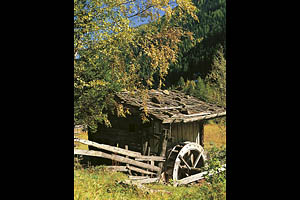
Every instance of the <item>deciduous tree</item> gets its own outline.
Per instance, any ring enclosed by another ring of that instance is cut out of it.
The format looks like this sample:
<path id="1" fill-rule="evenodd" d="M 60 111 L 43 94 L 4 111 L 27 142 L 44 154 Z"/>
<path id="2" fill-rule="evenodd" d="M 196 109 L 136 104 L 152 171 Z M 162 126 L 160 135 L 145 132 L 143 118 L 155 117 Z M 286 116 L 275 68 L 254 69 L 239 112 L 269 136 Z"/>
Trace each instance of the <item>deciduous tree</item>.
<path id="1" fill-rule="evenodd" d="M 111 111 L 124 117 L 125 110 L 113 100 L 114 94 L 122 90 L 126 90 L 132 92 L 136 91 L 147 94 L 143 91 L 152 86 L 154 81 L 154 74 L 158 74 L 159 86 L 161 86 L 168 71 L 169 64 L 176 62 L 178 50 L 178 45 L 183 37 L 188 37 L 192 40 L 191 33 L 185 32 L 182 28 L 174 26 L 169 27 L 169 20 L 174 13 L 171 6 L 175 3 L 191 17 L 197 20 L 195 13 L 196 8 L 193 4 L 191 0 L 179 0 L 175 1 L 167 0 L 74 0 L 74 115 L 75 124 L 85 124 L 93 130 L 97 128 L 97 123 L 104 123 L 109 126 L 108 112 Z M 143 27 L 135 27 L 133 23 L 145 19 L 150 23 L 143 31 Z M 159 22 L 162 11 L 166 16 L 164 22 Z M 156 22 L 161 23 L 158 27 Z M 144 94 L 140 96 L 146 98 Z"/>

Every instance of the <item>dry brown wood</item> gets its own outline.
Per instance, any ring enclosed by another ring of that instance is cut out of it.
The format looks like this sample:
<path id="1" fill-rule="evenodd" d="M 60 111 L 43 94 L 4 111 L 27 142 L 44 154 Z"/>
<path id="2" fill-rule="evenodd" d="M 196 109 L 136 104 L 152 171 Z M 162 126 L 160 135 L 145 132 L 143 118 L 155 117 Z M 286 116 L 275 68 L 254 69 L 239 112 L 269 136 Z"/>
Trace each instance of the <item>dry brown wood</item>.
<path id="1" fill-rule="evenodd" d="M 161 104 L 161 101 L 159 97 L 157 96 L 155 96 L 151 98 L 151 101 L 154 103 Z"/>
<path id="2" fill-rule="evenodd" d="M 186 184 L 202 179 L 203 179 L 205 175 L 211 176 L 215 174 L 219 173 L 226 170 L 226 165 L 221 166 L 223 167 L 217 169 L 217 171 L 213 170 L 203 172 L 193 175 L 190 176 L 182 179 L 178 180 L 177 181 L 174 185 L 174 186 Z"/>
<path id="3" fill-rule="evenodd" d="M 129 179 L 132 180 L 139 180 L 146 179 L 149 177 L 145 176 L 129 176 Z"/>
<path id="4" fill-rule="evenodd" d="M 140 161 L 165 161 L 165 157 L 163 156 L 139 156 L 135 158 L 135 160 Z"/>
<path id="5" fill-rule="evenodd" d="M 186 123 L 190 122 L 203 120 L 206 119 L 206 120 L 208 119 L 212 119 L 218 117 L 224 116 L 226 115 L 226 111 L 224 112 L 214 114 L 210 114 L 202 116 L 188 117 L 186 116 L 188 115 L 182 115 L 174 116 L 171 118 L 164 119 L 162 122 L 162 124 L 171 123 L 176 123 L 181 122 Z"/>
<path id="6" fill-rule="evenodd" d="M 191 170 L 191 167 L 189 165 L 180 154 L 179 156 L 180 160 L 184 163 L 189 170 Z"/>
<path id="7" fill-rule="evenodd" d="M 159 172 L 161 170 L 159 167 L 155 166 L 131 159 L 116 155 L 113 155 L 98 151 L 88 150 L 74 149 L 74 154 L 77 155 L 75 154 L 83 155 L 100 157 L 109 159 L 124 163 L 126 163 L 137 166 L 142 168 L 149 169 L 153 171 Z"/>
<path id="8" fill-rule="evenodd" d="M 201 141 L 199 141 L 201 146 L 204 147 L 204 123 L 205 122 L 201 121 L 199 123 L 199 140 Z"/>
<path id="9" fill-rule="evenodd" d="M 166 110 L 173 109 L 182 108 L 182 106 L 175 106 L 171 107 L 150 107 L 146 109 L 148 110 Z M 143 110 L 145 108 L 140 108 L 140 110 Z"/>
<path id="10" fill-rule="evenodd" d="M 201 116 L 211 114 L 210 112 L 200 112 L 202 113 L 198 113 L 192 114 L 184 115 L 184 117 L 188 117 Z"/>
<path id="11" fill-rule="evenodd" d="M 141 99 L 139 95 L 131 95 L 128 93 L 118 93 L 117 96 L 121 99 L 119 100 L 125 102 L 129 105 L 133 105 L 134 109 L 140 111 L 146 105 L 148 112 L 149 116 L 153 117 L 159 120 L 166 120 L 171 120 L 165 123 L 176 122 L 180 122 L 184 119 L 180 118 L 178 119 L 173 117 L 169 118 L 179 113 L 182 108 L 187 109 L 192 113 L 211 112 L 211 114 L 216 114 L 225 111 L 225 108 L 219 107 L 219 106 L 204 102 L 194 97 L 186 95 L 181 92 L 173 90 L 174 91 L 163 92 L 162 90 L 158 90 L 154 92 L 154 91 L 148 93 L 149 97 L 142 103 L 140 100 L 137 104 L 137 101 Z M 165 115 L 160 111 L 168 110 L 172 114 Z M 217 118 L 219 115 L 216 115 Z M 188 111 L 185 113 L 189 113 Z"/>
<path id="12" fill-rule="evenodd" d="M 128 169 L 130 176 L 132 173 L 130 169 L 129 170 L 130 165 L 128 164 L 126 164 L 126 168 Z M 128 150 L 128 145 L 125 145 L 125 149 Z M 125 157 L 128 158 L 128 156 Z"/>
<path id="13" fill-rule="evenodd" d="M 195 171 L 202 172 L 203 170 L 199 168 L 196 168 L 192 167 L 191 166 L 190 171 Z M 184 166 L 179 166 L 182 168 L 188 169 L 188 167 Z"/>
<path id="14" fill-rule="evenodd" d="M 211 114 L 197 117 L 187 118 L 183 119 L 184 124 L 185 123 L 189 122 L 202 120 L 207 119 L 212 119 L 218 117 L 225 116 L 226 114 L 226 112 L 222 112 L 222 113 Z"/>
<path id="15" fill-rule="evenodd" d="M 145 174 L 150 175 L 155 175 L 155 173 L 144 170 L 136 167 L 130 166 L 129 165 L 125 167 L 128 168 L 130 170 Z"/>
<path id="16" fill-rule="evenodd" d="M 127 166 L 104 166 L 104 168 L 109 170 L 116 171 L 126 172 L 129 170 L 125 167 Z"/>
<path id="17" fill-rule="evenodd" d="M 120 154 L 132 157 L 138 157 L 142 156 L 141 153 L 133 151 L 127 150 L 121 148 L 115 147 L 109 145 L 103 144 L 98 144 L 98 143 L 86 140 L 77 138 L 74 138 L 74 141 L 79 142 L 83 144 L 89 145 L 97 148 L 109 151 Z"/>

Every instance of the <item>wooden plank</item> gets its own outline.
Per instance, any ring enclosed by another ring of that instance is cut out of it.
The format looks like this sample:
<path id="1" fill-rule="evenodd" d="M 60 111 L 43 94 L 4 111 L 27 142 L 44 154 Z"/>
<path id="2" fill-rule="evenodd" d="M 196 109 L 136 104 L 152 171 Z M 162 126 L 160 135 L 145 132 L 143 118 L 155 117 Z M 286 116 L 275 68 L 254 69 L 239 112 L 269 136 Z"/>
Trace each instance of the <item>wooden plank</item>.
<path id="1" fill-rule="evenodd" d="M 143 155 L 146 155 L 148 147 L 148 141 L 147 139 L 144 143 L 143 141 Z"/>
<path id="2" fill-rule="evenodd" d="M 167 143 L 168 143 L 167 138 L 167 133 L 166 131 L 162 133 L 161 136 L 159 144 L 160 145 L 159 148 L 159 152 L 160 150 L 159 154 L 161 157 L 165 157 L 166 153 Z M 158 165 L 160 169 L 163 169 L 163 164 L 165 163 L 161 162 Z M 158 171 L 158 177 L 160 177 L 162 171 L 160 171 L 162 170 Z"/>
<path id="3" fill-rule="evenodd" d="M 151 150 L 150 146 L 148 146 L 147 152 L 147 156 L 150 156 Z M 151 164 L 152 166 L 152 162 L 154 163 L 154 161 L 150 161 L 147 161 L 147 164 Z M 146 171 L 148 172 L 150 170 L 147 169 Z M 150 177 L 152 178 L 152 174 Z"/>
<path id="4" fill-rule="evenodd" d="M 211 119 L 224 116 L 226 115 L 226 111 L 224 112 L 223 112 L 212 114 L 196 116 L 192 117 L 190 115 L 190 117 L 182 115 L 176 116 L 171 118 L 163 119 L 162 124 L 177 122 L 181 122 L 186 123 L 196 121 L 207 119 Z"/>
<path id="5" fill-rule="evenodd" d="M 180 141 L 184 141 L 184 124 L 182 123 L 179 124 L 180 128 Z"/>
<path id="6" fill-rule="evenodd" d="M 125 167 L 128 168 L 130 170 L 145 174 L 150 175 L 155 175 L 155 173 L 151 172 L 138 168 L 131 166 L 130 167 L 129 165 Z"/>
<path id="7" fill-rule="evenodd" d="M 132 174 L 130 169 L 128 168 L 131 166 L 128 164 L 126 164 L 126 168 L 130 170 L 128 170 L 129 172 L 130 176 Z M 128 145 L 125 145 L 125 149 L 128 150 Z M 128 158 L 128 156 L 125 157 Z"/>
<path id="8" fill-rule="evenodd" d="M 137 180 L 146 179 L 149 177 L 143 176 L 129 176 L 129 179 L 132 180 Z"/>
<path id="9" fill-rule="evenodd" d="M 187 128 L 186 124 L 182 124 L 182 141 L 187 141 L 188 140 L 187 135 Z"/>
<path id="10" fill-rule="evenodd" d="M 226 112 L 222 112 L 222 113 L 211 114 L 202 116 L 195 117 L 183 119 L 183 123 L 185 123 L 189 122 L 202 120 L 207 119 L 212 119 L 218 117 L 225 116 L 226 114 Z"/>
<path id="11" fill-rule="evenodd" d="M 176 123 L 177 125 L 177 143 L 180 142 L 181 142 L 181 128 L 180 123 Z"/>
<path id="12" fill-rule="evenodd" d="M 191 134 L 192 140 L 190 141 L 195 142 L 195 134 L 196 136 L 195 132 L 196 132 L 195 126 L 195 122 L 192 122 L 192 136 Z"/>
<path id="13" fill-rule="evenodd" d="M 171 130 L 172 142 L 176 142 L 176 124 L 171 124 Z"/>
<path id="14" fill-rule="evenodd" d="M 198 122 L 194 122 L 195 124 L 195 133 L 194 137 L 195 143 L 198 136 L 199 125 Z"/>
<path id="15" fill-rule="evenodd" d="M 184 115 L 184 117 L 188 117 L 201 116 L 211 114 L 211 112 L 202 112 L 200 113 L 191 114 L 187 115 Z"/>
<path id="16" fill-rule="evenodd" d="M 109 159 L 114 160 L 119 162 L 131 164 L 139 167 L 149 169 L 153 171 L 157 171 L 157 172 L 161 170 L 160 168 L 156 166 L 152 166 L 152 165 L 141 162 L 128 158 L 123 157 L 118 155 L 113 155 L 98 151 L 87 150 L 75 149 L 74 150 L 74 154 L 77 155 L 75 154 L 83 155 L 100 157 Z"/>
<path id="17" fill-rule="evenodd" d="M 191 141 L 192 143 L 193 139 L 193 121 L 192 123 L 188 123 L 189 129 L 189 141 Z"/>
<path id="18" fill-rule="evenodd" d="M 180 160 L 184 163 L 189 170 L 191 170 L 191 167 L 189 165 L 180 154 L 179 156 Z"/>
<path id="19" fill-rule="evenodd" d="M 200 121 L 198 125 L 199 125 L 199 129 L 200 141 L 199 141 L 201 146 L 204 147 L 204 122 L 202 121 Z"/>
<path id="20" fill-rule="evenodd" d="M 140 161 L 165 161 L 165 157 L 163 156 L 138 156 L 140 157 L 136 157 L 135 160 Z"/>
<path id="21" fill-rule="evenodd" d="M 114 147 L 109 145 L 102 144 L 98 144 L 98 143 L 82 139 L 76 138 L 74 138 L 74 141 L 79 142 L 83 144 L 89 145 L 97 148 L 109 151 L 120 154 L 132 157 L 137 157 L 141 156 L 141 153 L 133 151 L 123 149 L 123 148 Z"/>
<path id="22" fill-rule="evenodd" d="M 191 123 L 186 123 L 188 124 L 184 124 L 184 131 L 185 129 L 184 134 L 184 140 L 186 141 L 190 141 L 189 134 L 189 124 Z"/>
<path id="23" fill-rule="evenodd" d="M 129 170 L 125 167 L 127 166 L 104 166 L 104 168 L 109 170 L 116 171 L 126 172 Z"/>
<path id="24" fill-rule="evenodd" d="M 174 185 L 176 186 L 179 185 L 187 184 L 204 178 L 204 176 L 208 174 L 208 176 L 210 176 L 221 172 L 226 170 L 226 165 L 221 166 L 223 167 L 217 169 L 216 171 L 214 170 L 207 171 L 203 172 L 193 175 L 190 176 L 177 181 Z"/>
<path id="25" fill-rule="evenodd" d="M 164 110 L 173 109 L 182 108 L 182 106 L 177 106 L 175 107 L 148 107 L 147 110 Z M 143 110 L 144 108 L 143 107 L 138 110 Z"/>

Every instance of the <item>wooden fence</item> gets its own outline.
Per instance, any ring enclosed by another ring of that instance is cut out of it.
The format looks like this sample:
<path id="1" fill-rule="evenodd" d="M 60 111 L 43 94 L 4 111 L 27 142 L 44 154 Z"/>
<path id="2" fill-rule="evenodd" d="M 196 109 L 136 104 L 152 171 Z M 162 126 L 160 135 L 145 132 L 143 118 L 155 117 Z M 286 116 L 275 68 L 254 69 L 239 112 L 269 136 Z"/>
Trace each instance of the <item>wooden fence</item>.
<path id="1" fill-rule="evenodd" d="M 74 155 L 82 155 L 98 157 L 104 158 L 121 163 L 125 164 L 125 166 L 107 166 L 108 169 L 112 169 L 118 171 L 123 171 L 131 173 L 131 171 L 137 172 L 143 175 L 150 176 L 149 181 L 153 182 L 158 181 L 161 171 L 161 169 L 158 164 L 165 161 L 165 157 L 157 156 L 146 156 L 141 154 L 141 153 L 125 149 L 104 144 L 101 144 L 87 140 L 81 139 L 74 137 L 74 142 L 77 142 L 98 148 L 100 150 L 94 151 L 96 150 L 90 150 L 74 149 Z M 107 153 L 101 151 L 101 150 L 105 150 Z M 108 154 L 107 152 L 112 152 Z"/>
<path id="2" fill-rule="evenodd" d="M 132 175 L 132 172 L 136 172 L 142 176 L 130 176 L 128 177 L 132 180 L 135 180 L 139 183 L 148 183 L 160 181 L 159 180 L 162 168 L 158 167 L 160 163 L 165 161 L 165 157 L 157 156 L 145 156 L 138 152 L 133 151 L 127 149 L 112 146 L 104 144 L 101 144 L 87 140 L 81 139 L 74 137 L 74 142 L 78 142 L 80 143 L 98 148 L 100 150 L 90 150 L 74 149 L 74 155 L 82 155 L 98 157 L 109 159 L 118 163 L 124 163 L 120 166 L 106 166 L 106 168 L 116 171 L 128 172 L 131 175 Z M 226 164 L 220 168 L 195 174 L 177 181 L 173 186 L 188 184 L 195 181 L 202 179 L 206 176 L 210 176 L 226 170 Z M 101 150 L 105 150 L 107 153 L 101 151 Z M 112 152 L 108 154 L 107 152 Z"/>

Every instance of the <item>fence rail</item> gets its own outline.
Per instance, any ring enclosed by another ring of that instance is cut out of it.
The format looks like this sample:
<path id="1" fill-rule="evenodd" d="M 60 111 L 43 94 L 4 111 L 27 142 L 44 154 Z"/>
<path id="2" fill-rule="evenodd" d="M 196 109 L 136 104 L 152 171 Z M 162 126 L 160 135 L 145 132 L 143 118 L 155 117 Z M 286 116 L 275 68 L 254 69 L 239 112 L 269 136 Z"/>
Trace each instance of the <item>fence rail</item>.
<path id="1" fill-rule="evenodd" d="M 106 166 L 106 168 L 111 169 L 117 171 L 129 172 L 130 175 L 132 171 L 137 172 L 143 175 L 150 176 L 150 178 L 139 180 L 140 183 L 146 183 L 155 182 L 159 180 L 162 171 L 161 167 L 156 166 L 154 161 L 158 162 L 158 164 L 165 161 L 165 157 L 159 156 L 147 156 L 135 151 L 128 150 L 128 145 L 126 149 L 121 148 L 112 146 L 105 144 L 101 144 L 87 140 L 81 139 L 74 137 L 74 142 L 78 142 L 80 143 L 98 148 L 100 150 L 94 151 L 96 150 L 86 150 L 78 149 L 74 148 L 74 155 L 82 155 L 98 157 L 109 159 L 117 162 L 126 164 L 126 166 Z M 199 173 L 190 176 L 176 181 L 176 185 L 175 183 L 174 186 L 187 184 L 204 178 L 206 176 L 210 176 L 226 170 L 226 165 L 223 165 L 222 167 L 214 171 L 212 170 Z M 112 153 L 111 154 L 100 151 L 103 150 L 107 151 Z"/>
<path id="2" fill-rule="evenodd" d="M 92 141 L 81 139 L 74 137 L 74 142 L 77 142 L 98 148 L 100 150 L 90 150 L 74 149 L 74 155 L 84 155 L 89 156 L 100 157 L 126 164 L 126 166 L 119 167 L 115 166 L 109 166 L 107 167 L 119 171 L 134 171 L 142 174 L 149 175 L 158 175 L 161 171 L 161 167 L 155 166 L 155 162 L 161 162 L 165 161 L 165 157 L 159 156 L 146 156 L 141 154 L 141 153 L 118 147 L 111 146 L 106 144 L 100 144 Z M 100 151 L 102 150 L 108 151 L 112 154 Z"/>

